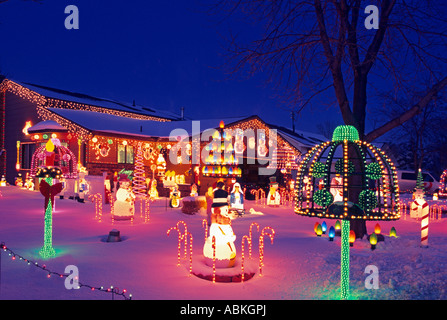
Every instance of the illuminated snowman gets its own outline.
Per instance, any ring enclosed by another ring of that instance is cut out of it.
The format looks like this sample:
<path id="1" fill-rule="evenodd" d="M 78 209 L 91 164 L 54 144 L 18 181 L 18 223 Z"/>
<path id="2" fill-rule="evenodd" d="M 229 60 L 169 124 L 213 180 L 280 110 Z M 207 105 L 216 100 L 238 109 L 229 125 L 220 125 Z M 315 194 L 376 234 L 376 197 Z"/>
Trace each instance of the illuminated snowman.
<path id="1" fill-rule="evenodd" d="M 116 200 L 114 204 L 114 219 L 130 219 L 134 214 L 134 204 L 135 196 L 130 187 L 130 180 L 126 174 L 121 174 L 119 180 L 120 185 L 116 195 Z"/>
<path id="2" fill-rule="evenodd" d="M 205 259 L 205 263 L 209 266 L 213 266 L 213 237 L 215 237 L 215 264 L 216 268 L 229 268 L 234 266 L 236 258 L 236 249 L 234 243 L 236 237 L 230 224 L 231 219 L 228 214 L 228 206 L 217 207 L 212 208 L 211 221 L 209 236 L 206 240 L 203 248 L 203 252 Z"/>
<path id="3" fill-rule="evenodd" d="M 414 199 L 410 207 L 410 217 L 413 218 L 418 219 L 428 214 L 429 210 L 429 208 L 428 204 L 425 199 L 424 190 L 422 189 L 416 189 L 416 190 L 413 194 Z"/>

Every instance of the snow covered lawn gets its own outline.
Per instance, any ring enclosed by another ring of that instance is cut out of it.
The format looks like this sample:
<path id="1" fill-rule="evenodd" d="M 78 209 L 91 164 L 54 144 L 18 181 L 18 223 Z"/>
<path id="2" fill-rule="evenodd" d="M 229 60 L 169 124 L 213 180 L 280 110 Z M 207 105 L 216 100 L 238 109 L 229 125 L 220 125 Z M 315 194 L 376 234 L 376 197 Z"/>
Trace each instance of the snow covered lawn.
<path id="1" fill-rule="evenodd" d="M 248 200 L 246 209 L 254 208 L 263 215 L 248 214 L 231 222 L 237 237 L 236 244 L 239 259 L 235 268 L 240 268 L 241 238 L 248 234 L 251 223 L 256 222 L 261 229 L 268 226 L 276 230 L 273 244 L 265 237 L 263 275 L 259 276 L 258 261 L 258 243 L 260 232 L 253 228 L 253 256 L 250 260 L 246 251 L 246 266 L 257 273 L 254 277 L 242 283 L 214 283 L 189 274 L 189 256 L 185 259 L 182 254 L 181 265 L 177 267 L 177 232 L 167 235 L 167 230 L 176 225 L 178 221 L 184 221 L 193 237 L 193 269 L 201 268 L 205 229 L 202 225 L 203 215 L 185 215 L 178 209 L 171 209 L 164 198 L 152 203 L 149 223 L 145 224 L 137 205 L 134 224 L 127 221 L 117 221 L 112 225 L 109 205 L 104 205 L 102 222 L 96 221 L 93 202 L 81 203 L 67 199 L 56 199 L 56 208 L 53 217 L 53 245 L 57 253 L 57 257 L 43 261 L 37 253 L 43 243 L 44 211 L 44 200 L 40 193 L 11 186 L 0 188 L 0 241 L 16 253 L 30 260 L 46 265 L 47 270 L 63 273 L 67 265 L 76 265 L 79 270 L 79 281 L 90 286 L 108 288 L 112 286 L 124 289 L 136 300 L 252 300 L 339 299 L 340 251 L 340 236 L 330 243 L 326 234 L 318 238 L 313 231 L 314 223 L 326 221 L 328 228 L 336 221 L 315 219 L 295 215 L 292 207 L 270 208 Z M 429 228 L 429 248 L 420 248 L 420 222 L 410 219 L 408 215 L 405 219 L 379 223 L 386 240 L 377 244 L 376 250 L 372 251 L 366 237 L 355 242 L 350 255 L 351 299 L 446 299 L 447 267 L 447 220 L 444 214 L 442 220 L 431 220 Z M 83 287 L 77 290 L 66 290 L 63 279 L 56 276 L 48 277 L 46 271 L 9 256 L 6 251 L 1 253 L 0 299 L 111 299 L 111 294 Z M 377 266 L 379 273 L 379 289 L 365 289 L 365 268 L 369 265 Z M 111 229 L 118 229 L 124 241 L 113 243 L 103 241 Z M 389 238 L 390 227 L 396 227 L 398 238 Z M 367 222 L 368 233 L 373 232 L 376 222 Z M 120 295 L 114 299 L 124 299 Z"/>

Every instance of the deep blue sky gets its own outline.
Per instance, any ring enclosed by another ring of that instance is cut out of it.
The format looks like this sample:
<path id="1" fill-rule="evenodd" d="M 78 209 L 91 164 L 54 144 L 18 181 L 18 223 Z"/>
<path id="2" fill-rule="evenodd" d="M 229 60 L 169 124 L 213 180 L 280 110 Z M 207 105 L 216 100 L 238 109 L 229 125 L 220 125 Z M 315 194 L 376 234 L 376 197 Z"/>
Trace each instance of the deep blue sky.
<path id="1" fill-rule="evenodd" d="M 227 35 L 228 29 L 226 22 L 218 23 L 217 18 L 206 13 L 207 8 L 195 0 L 187 1 L 129 1 L 43 0 L 41 4 L 18 0 L 11 0 L 0 5 L 0 70 L 10 78 L 126 102 L 134 100 L 139 104 L 180 113 L 180 107 L 185 107 L 185 115 L 190 118 L 215 118 L 258 114 L 265 121 L 291 127 L 290 113 L 282 109 L 272 90 L 265 86 L 262 75 L 246 80 L 227 80 L 223 70 L 219 68 L 225 61 L 223 48 L 225 44 L 219 34 Z M 315 124 L 323 121 L 322 113 L 308 108 L 295 122 L 298 129 L 316 132 Z M 80 30 L 65 30 L 65 7 L 71 4 L 77 5 L 80 13 Z M 337 108 L 326 112 L 326 118 L 334 117 L 339 120 Z M 231 25 L 231 29 L 237 29 L 238 25 Z M 238 30 L 243 33 L 254 30 Z"/>

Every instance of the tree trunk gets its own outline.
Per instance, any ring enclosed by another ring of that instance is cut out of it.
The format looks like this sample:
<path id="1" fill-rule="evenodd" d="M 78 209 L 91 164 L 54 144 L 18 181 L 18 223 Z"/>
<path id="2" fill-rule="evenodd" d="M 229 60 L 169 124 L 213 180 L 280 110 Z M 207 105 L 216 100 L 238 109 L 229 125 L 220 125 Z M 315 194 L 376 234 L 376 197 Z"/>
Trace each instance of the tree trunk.
<path id="1" fill-rule="evenodd" d="M 357 219 L 355 220 L 351 220 L 350 226 L 350 230 L 352 230 L 355 232 L 356 238 L 362 239 L 364 235 L 367 235 L 366 221 L 365 220 L 361 220 Z"/>
<path id="2" fill-rule="evenodd" d="M 363 73 L 361 68 L 357 68 L 355 71 L 354 85 L 353 114 L 355 121 L 354 125 L 358 131 L 360 140 L 363 140 L 365 131 L 366 106 L 367 104 L 367 76 Z M 364 235 L 367 235 L 366 221 L 364 220 L 355 219 L 351 221 L 350 229 L 354 231 L 357 239 L 358 238 L 362 239 Z M 361 190 L 357 188 L 355 189 L 351 188 L 349 196 L 349 200 L 357 204 Z M 357 185 L 362 185 L 364 177 L 356 175 L 349 182 L 351 186 Z M 356 172 L 364 172 L 363 164 L 360 163 L 361 160 L 353 161 Z M 355 151 L 351 150 L 349 152 L 349 158 L 354 159 L 359 158 Z"/>

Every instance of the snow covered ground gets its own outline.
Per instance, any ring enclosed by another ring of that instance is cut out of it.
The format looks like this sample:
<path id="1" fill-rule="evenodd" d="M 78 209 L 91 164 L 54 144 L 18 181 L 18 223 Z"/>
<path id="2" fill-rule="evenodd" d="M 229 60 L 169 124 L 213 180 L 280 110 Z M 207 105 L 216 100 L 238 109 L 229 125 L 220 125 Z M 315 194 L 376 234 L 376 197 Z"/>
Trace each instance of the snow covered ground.
<path id="1" fill-rule="evenodd" d="M 112 225 L 109 205 L 104 205 L 102 222 L 96 221 L 93 202 L 81 203 L 67 199 L 56 199 L 56 207 L 53 219 L 53 244 L 58 256 L 47 260 L 40 259 L 38 251 L 43 244 L 44 200 L 40 193 L 11 186 L 0 188 L 0 241 L 16 253 L 30 260 L 46 265 L 47 270 L 63 273 L 67 264 L 79 267 L 79 282 L 95 287 L 118 287 L 120 291 L 124 289 L 136 300 L 253 300 L 339 299 L 340 258 L 340 237 L 330 243 L 327 236 L 317 237 L 313 231 L 314 223 L 326 221 L 328 228 L 336 221 L 315 219 L 295 215 L 292 207 L 270 208 L 248 200 L 247 209 L 253 208 L 263 215 L 248 214 L 232 221 L 232 225 L 237 237 L 236 246 L 240 260 L 241 240 L 244 235 L 248 235 L 250 223 L 257 222 L 261 229 L 268 226 L 275 230 L 273 245 L 265 236 L 264 263 L 261 277 L 258 268 L 258 241 L 260 232 L 253 228 L 253 258 L 247 260 L 247 267 L 256 271 L 256 275 L 251 279 L 242 283 L 214 283 L 189 274 L 189 258 L 182 258 L 181 265 L 177 267 L 177 233 L 167 234 L 167 230 L 176 225 L 178 221 L 184 221 L 193 237 L 193 269 L 201 268 L 204 239 L 203 215 L 184 215 L 180 209 L 171 209 L 164 198 L 152 203 L 149 223 L 145 224 L 137 206 L 135 222 L 117 221 Z M 372 251 L 366 239 L 357 240 L 351 249 L 350 260 L 351 299 L 415 299 L 447 299 L 446 287 L 447 279 L 447 220 L 444 214 L 441 220 L 431 220 L 429 228 L 429 248 L 420 248 L 420 222 L 407 217 L 397 221 L 379 222 L 386 241 L 378 243 L 376 250 Z M 111 299 L 111 294 L 83 287 L 77 290 L 66 290 L 63 279 L 56 276 L 47 277 L 46 271 L 9 256 L 6 251 L 1 253 L 0 299 L 66 299 Z M 377 266 L 379 273 L 379 289 L 366 289 L 364 283 L 367 276 L 364 269 L 369 265 Z M 120 231 L 123 241 L 109 244 L 103 240 L 113 228 Z M 396 228 L 398 238 L 388 237 L 391 226 Z M 368 233 L 372 233 L 376 222 L 367 222 Z M 241 268 L 239 259 L 235 268 Z"/>

